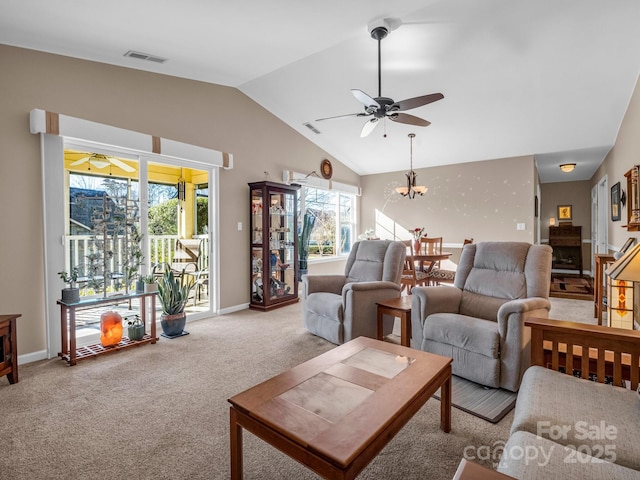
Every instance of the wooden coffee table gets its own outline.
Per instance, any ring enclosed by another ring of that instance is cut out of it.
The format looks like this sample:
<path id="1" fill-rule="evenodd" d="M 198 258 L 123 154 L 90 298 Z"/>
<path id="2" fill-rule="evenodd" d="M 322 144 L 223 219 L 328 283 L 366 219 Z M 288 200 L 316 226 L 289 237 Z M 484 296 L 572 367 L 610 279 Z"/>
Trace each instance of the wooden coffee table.
<path id="1" fill-rule="evenodd" d="M 241 393 L 229 399 L 230 411 L 231 479 L 241 479 L 243 474 L 242 429 L 244 428 L 325 478 L 354 479 L 436 391 L 441 387 L 441 402 L 440 429 L 449 433 L 451 425 L 451 365 L 452 359 L 369 338 L 359 337 Z"/>

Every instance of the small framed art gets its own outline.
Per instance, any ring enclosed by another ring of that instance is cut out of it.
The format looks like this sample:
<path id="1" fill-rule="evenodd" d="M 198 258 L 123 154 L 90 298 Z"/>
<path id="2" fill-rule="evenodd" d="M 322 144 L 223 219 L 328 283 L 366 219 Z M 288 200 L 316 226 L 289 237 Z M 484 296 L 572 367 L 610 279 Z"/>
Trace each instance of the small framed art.
<path id="1" fill-rule="evenodd" d="M 621 211 L 621 189 L 620 182 L 618 182 L 611 187 L 611 221 L 617 221 L 621 220 L 620 209 Z"/>
<path id="2" fill-rule="evenodd" d="M 557 215 L 558 219 L 560 222 L 565 221 L 571 221 L 572 219 L 572 205 L 559 205 L 557 208 L 558 212 Z"/>

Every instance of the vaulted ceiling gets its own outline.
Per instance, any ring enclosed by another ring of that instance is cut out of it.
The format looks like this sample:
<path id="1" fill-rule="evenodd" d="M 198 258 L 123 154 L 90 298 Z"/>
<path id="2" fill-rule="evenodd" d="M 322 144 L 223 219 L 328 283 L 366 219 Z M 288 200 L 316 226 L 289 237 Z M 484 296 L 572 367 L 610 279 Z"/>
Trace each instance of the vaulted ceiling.
<path id="1" fill-rule="evenodd" d="M 640 71 L 640 3 L 636 0 L 328 0 L 309 2 L 297 0 L 169 1 L 24 0 L 0 3 L 0 43 L 213 83 L 236 87 L 360 175 L 405 170 L 409 159 L 409 133 L 416 133 L 413 146 L 414 168 L 535 154 L 542 183 L 590 178 L 612 146 Z M 370 135 L 360 138 L 362 127 L 371 117 L 352 116 L 319 122 L 320 118 L 365 112 L 350 90 L 358 88 L 372 97 L 378 97 L 378 43 L 369 35 L 373 27 L 382 23 L 390 27 L 388 36 L 381 41 L 381 95 L 397 101 L 441 91 L 444 99 L 406 112 L 432 122 L 427 128 L 382 119 Z M 165 63 L 124 56 L 128 50 L 168 59 Z M 572 174 L 561 174 L 559 163 L 578 163 Z"/>

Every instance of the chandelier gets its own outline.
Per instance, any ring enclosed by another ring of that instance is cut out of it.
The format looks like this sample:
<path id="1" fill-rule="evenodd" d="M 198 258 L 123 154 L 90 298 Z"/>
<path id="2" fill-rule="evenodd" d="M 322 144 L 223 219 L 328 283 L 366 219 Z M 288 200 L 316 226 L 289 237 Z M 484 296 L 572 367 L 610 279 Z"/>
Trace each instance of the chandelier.
<path id="1" fill-rule="evenodd" d="M 415 136 L 414 132 L 407 135 L 410 139 L 410 171 L 406 174 L 407 182 L 406 187 L 398 187 L 394 190 L 400 194 L 410 199 L 414 198 L 416 194 L 423 195 L 428 189 L 426 186 L 416 185 L 416 180 L 417 176 L 412 167 L 412 145 L 413 139 Z"/>

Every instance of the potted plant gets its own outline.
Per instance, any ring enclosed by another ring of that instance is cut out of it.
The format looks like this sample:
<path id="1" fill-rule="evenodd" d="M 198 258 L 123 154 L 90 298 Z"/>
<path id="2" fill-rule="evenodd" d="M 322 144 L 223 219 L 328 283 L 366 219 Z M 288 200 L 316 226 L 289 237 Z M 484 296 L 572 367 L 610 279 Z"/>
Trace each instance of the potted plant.
<path id="1" fill-rule="evenodd" d="M 161 324 L 164 336 L 170 338 L 182 335 L 186 321 L 186 315 L 184 310 L 188 300 L 188 295 L 194 284 L 192 280 L 185 280 L 186 274 L 180 277 L 176 277 L 170 267 L 171 266 L 167 266 L 162 277 L 158 283 L 158 289 L 160 302 L 162 307 Z"/>
<path id="2" fill-rule="evenodd" d="M 316 217 L 312 212 L 307 211 L 304 216 L 302 230 L 298 238 L 299 244 L 299 280 L 301 280 L 302 275 L 308 273 L 308 267 L 309 245 L 311 234 L 315 224 Z"/>
<path id="3" fill-rule="evenodd" d="M 142 277 L 142 280 L 144 284 L 144 292 L 147 293 L 154 292 L 158 290 L 158 286 L 155 275 L 153 273 Z"/>
<path id="4" fill-rule="evenodd" d="M 67 288 L 62 289 L 62 301 L 68 304 L 72 303 L 76 303 L 80 301 L 79 293 L 79 289 L 76 284 L 79 275 L 79 271 L 78 267 L 74 267 L 69 275 L 66 271 L 59 271 L 58 274 L 63 281 L 68 284 Z"/>
<path id="5" fill-rule="evenodd" d="M 139 315 L 135 314 L 126 318 L 127 322 L 128 338 L 133 341 L 137 341 L 142 340 L 145 334 L 145 327 Z"/>

